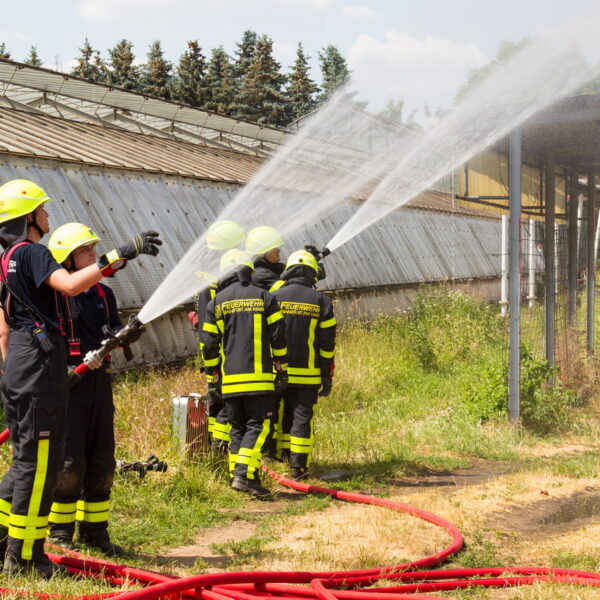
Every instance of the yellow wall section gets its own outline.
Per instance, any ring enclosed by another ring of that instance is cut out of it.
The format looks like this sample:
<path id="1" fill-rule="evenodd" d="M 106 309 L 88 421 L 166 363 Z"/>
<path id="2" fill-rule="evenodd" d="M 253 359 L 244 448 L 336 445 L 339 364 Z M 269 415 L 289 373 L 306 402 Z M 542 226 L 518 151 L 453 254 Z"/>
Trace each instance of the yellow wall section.
<path id="1" fill-rule="evenodd" d="M 468 160 L 468 196 L 505 196 L 509 195 L 508 184 L 509 179 L 508 166 L 508 158 L 493 151 L 486 151 Z M 522 172 L 522 203 L 524 208 L 540 206 L 540 172 L 537 168 L 524 164 Z M 564 178 L 557 172 L 556 177 L 556 213 L 563 213 L 565 205 L 565 191 Z M 465 195 L 465 175 L 463 167 L 459 171 L 460 177 L 459 196 Z M 495 213 L 504 213 L 505 211 L 498 208 L 476 205 L 480 208 Z M 493 202 L 508 205 L 507 200 L 489 200 Z M 467 202 L 470 207 L 474 205 Z"/>

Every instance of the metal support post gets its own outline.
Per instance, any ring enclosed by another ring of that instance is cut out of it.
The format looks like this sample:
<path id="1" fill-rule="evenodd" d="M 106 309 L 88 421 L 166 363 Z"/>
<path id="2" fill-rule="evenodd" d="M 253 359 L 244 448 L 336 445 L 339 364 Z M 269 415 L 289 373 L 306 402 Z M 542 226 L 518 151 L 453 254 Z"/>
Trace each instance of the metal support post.
<path id="1" fill-rule="evenodd" d="M 556 284 L 557 280 L 555 270 L 555 173 L 554 161 L 551 156 L 547 161 L 545 169 L 545 236 L 544 240 L 545 266 L 545 357 L 548 363 L 553 366 L 555 362 L 554 342 L 555 334 Z"/>
<path id="2" fill-rule="evenodd" d="M 512 424 L 518 424 L 520 415 L 520 270 L 521 196 L 521 149 L 522 136 L 520 129 L 515 129 L 510 136 L 510 153 L 509 176 L 510 199 L 509 210 L 509 320 L 509 366 L 508 389 L 508 405 L 509 419 Z"/>
<path id="3" fill-rule="evenodd" d="M 574 326 L 576 316 L 578 259 L 577 252 L 578 248 L 577 243 L 577 235 L 578 231 L 577 220 L 578 213 L 577 176 L 576 171 L 572 170 L 568 179 L 568 192 L 569 196 L 568 213 L 568 221 L 567 244 L 568 248 L 567 255 L 567 278 L 568 282 L 567 299 L 567 321 L 570 326 Z"/>
<path id="4" fill-rule="evenodd" d="M 528 250 L 528 305 L 530 308 L 534 306 L 536 298 L 535 292 L 536 270 L 535 272 L 536 260 L 535 233 L 536 229 L 536 221 L 530 218 L 529 223 Z"/>
<path id="5" fill-rule="evenodd" d="M 508 306 L 509 273 L 508 264 L 508 218 L 506 215 L 502 215 L 501 219 L 502 231 L 501 264 L 501 313 L 503 317 L 507 314 Z"/>
<path id="6" fill-rule="evenodd" d="M 596 267 L 595 244 L 595 174 L 591 172 L 588 176 L 587 226 L 587 291 L 586 316 L 587 346 L 588 352 L 593 354 L 594 350 L 594 341 L 595 293 L 595 281 Z"/>

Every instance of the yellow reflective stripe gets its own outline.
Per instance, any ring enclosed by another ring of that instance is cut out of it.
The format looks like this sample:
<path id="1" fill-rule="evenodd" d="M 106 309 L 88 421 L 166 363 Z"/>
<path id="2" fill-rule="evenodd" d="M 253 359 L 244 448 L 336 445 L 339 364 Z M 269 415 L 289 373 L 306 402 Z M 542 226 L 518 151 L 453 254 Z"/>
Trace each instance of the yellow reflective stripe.
<path id="1" fill-rule="evenodd" d="M 210 434 L 213 432 L 216 420 L 216 418 L 214 417 L 209 416 L 208 419 L 208 433 Z"/>
<path id="2" fill-rule="evenodd" d="M 9 516 L 11 508 L 11 503 L 7 502 L 6 500 L 0 499 L 0 526 L 8 528 L 9 524 Z"/>
<path id="3" fill-rule="evenodd" d="M 77 510 L 87 512 L 95 512 L 108 511 L 110 506 L 110 501 L 91 502 L 80 500 L 77 503 Z"/>
<path id="4" fill-rule="evenodd" d="M 229 452 L 228 457 L 229 473 L 233 473 L 237 459 L 238 455 L 236 454 L 230 453 Z"/>
<path id="5" fill-rule="evenodd" d="M 329 359 L 329 358 L 333 358 L 335 353 L 334 351 L 328 351 L 321 349 L 320 348 L 319 353 L 321 357 Z"/>
<path id="6" fill-rule="evenodd" d="M 210 367 L 218 366 L 220 362 L 220 357 L 216 357 L 218 358 L 210 359 L 204 359 L 204 365 Z"/>
<path id="7" fill-rule="evenodd" d="M 273 383 L 263 382 L 265 383 L 255 383 L 235 384 L 227 386 L 222 386 L 222 393 L 225 395 L 232 395 L 238 393 L 244 392 L 265 391 L 274 391 L 274 387 Z"/>
<path id="8" fill-rule="evenodd" d="M 287 354 L 287 347 L 285 347 L 281 349 L 272 348 L 272 354 L 274 357 L 283 356 Z"/>
<path id="9" fill-rule="evenodd" d="M 253 315 L 254 327 L 254 370 L 257 374 L 263 371 L 262 362 L 262 313 Z"/>
<path id="10" fill-rule="evenodd" d="M 291 437 L 289 433 L 282 433 L 279 440 L 278 439 L 278 443 L 280 446 L 281 450 L 290 449 L 290 437 Z"/>
<path id="11" fill-rule="evenodd" d="M 28 558 L 25 558 L 26 550 L 31 556 L 32 554 L 33 542 L 40 539 L 44 539 L 46 536 L 47 523 L 43 527 L 37 528 L 29 528 L 31 527 L 24 528 L 16 527 L 9 525 L 8 532 L 9 536 L 16 539 L 24 540 L 21 556 L 26 560 L 31 560 L 32 556 Z"/>
<path id="12" fill-rule="evenodd" d="M 325 321 L 322 321 L 319 325 L 320 328 L 328 328 L 336 325 L 336 319 L 334 318 L 332 318 Z"/>
<path id="13" fill-rule="evenodd" d="M 322 384 L 322 380 L 320 376 L 315 377 L 299 376 L 289 376 L 289 383 L 292 384 L 318 385 Z"/>
<path id="14" fill-rule="evenodd" d="M 218 319 L 216 322 L 218 329 L 222 334 L 224 331 L 224 322 L 222 319 Z"/>
<path id="15" fill-rule="evenodd" d="M 92 513 L 80 511 L 78 510 L 76 514 L 76 520 L 88 523 L 98 523 L 108 521 L 109 515 L 109 510 L 105 511 Z"/>
<path id="16" fill-rule="evenodd" d="M 246 382 L 267 381 L 273 381 L 274 375 L 273 373 L 262 373 L 256 372 L 258 373 L 232 374 L 230 374 L 223 377 L 223 384 Z"/>
<path id="17" fill-rule="evenodd" d="M 71 513 L 59 513 L 51 512 L 48 519 L 50 524 L 63 524 L 74 523 L 76 519 L 76 510 Z"/>
<path id="18" fill-rule="evenodd" d="M 208 322 L 204 322 L 202 329 L 205 331 L 216 334 L 220 333 L 219 332 L 217 326 L 213 324 Z"/>
<path id="19" fill-rule="evenodd" d="M 36 528 L 43 527 L 47 526 L 48 520 L 48 516 L 31 516 L 25 515 L 11 514 L 9 520 L 9 525 L 12 526 L 26 528 Z"/>
<path id="20" fill-rule="evenodd" d="M 276 291 L 284 285 L 285 285 L 286 281 L 287 280 L 278 280 L 270 287 L 268 291 L 271 293 L 275 292 Z"/>
<path id="21" fill-rule="evenodd" d="M 280 312 L 282 311 L 277 311 L 271 315 L 267 317 L 267 321 L 268 325 L 270 325 L 284 318 L 282 313 Z"/>
<path id="22" fill-rule="evenodd" d="M 28 517 L 33 520 L 38 517 L 46 479 L 49 454 L 50 439 L 39 439 L 38 443 L 36 469 L 28 510 Z M 35 539 L 40 539 L 40 534 L 37 529 L 31 530 L 32 525 L 28 524 L 24 533 L 25 537 L 21 537 L 24 541 L 21 552 L 21 558 L 28 560 L 32 560 L 33 543 Z M 44 516 L 45 524 L 41 533 L 41 538 L 45 538 L 45 531 L 48 521 L 48 515 Z M 14 523 L 13 518 L 19 515 L 11 515 L 9 520 L 9 530 L 15 528 L 10 526 Z M 13 538 L 18 536 L 13 536 L 9 533 Z"/>
<path id="23" fill-rule="evenodd" d="M 216 288 L 211 285 L 211 288 L 210 286 L 209 291 L 210 299 L 214 299 L 217 293 Z"/>
<path id="24" fill-rule="evenodd" d="M 315 366 L 315 331 L 318 321 L 318 320 L 314 318 L 310 320 L 309 330 L 308 345 L 308 362 L 309 368 Z"/>
<path id="25" fill-rule="evenodd" d="M 296 367 L 289 367 L 288 370 L 289 375 L 320 375 L 321 372 L 319 368 L 315 367 L 304 368 Z"/>

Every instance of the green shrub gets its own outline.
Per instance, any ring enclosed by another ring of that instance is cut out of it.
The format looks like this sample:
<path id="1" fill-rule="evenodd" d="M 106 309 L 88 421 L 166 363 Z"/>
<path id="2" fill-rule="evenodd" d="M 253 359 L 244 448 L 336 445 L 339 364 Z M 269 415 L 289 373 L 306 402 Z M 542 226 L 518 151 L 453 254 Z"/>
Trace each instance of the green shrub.
<path id="1" fill-rule="evenodd" d="M 523 426 L 535 433 L 543 435 L 567 429 L 569 424 L 568 409 L 576 404 L 576 394 L 564 388 L 558 379 L 551 380 L 558 375 L 558 370 L 544 360 L 539 361 L 534 359 L 526 347 L 521 348 L 520 404 L 521 420 Z M 472 385 L 470 392 L 465 399 L 465 407 L 469 415 L 476 420 L 483 421 L 496 417 L 506 416 L 508 399 L 508 366 L 506 360 L 497 360 L 493 363 L 482 369 L 480 381 Z"/>

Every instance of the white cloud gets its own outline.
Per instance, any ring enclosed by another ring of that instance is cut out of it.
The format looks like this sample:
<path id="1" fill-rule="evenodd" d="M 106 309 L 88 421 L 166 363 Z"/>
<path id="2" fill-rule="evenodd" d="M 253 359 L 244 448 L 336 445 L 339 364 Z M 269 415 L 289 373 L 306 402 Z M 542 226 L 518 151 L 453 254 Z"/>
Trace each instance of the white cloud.
<path id="1" fill-rule="evenodd" d="M 378 110 L 389 97 L 404 98 L 408 110 L 428 104 L 431 108 L 446 107 L 450 104 L 456 92 L 465 79 L 470 69 L 486 64 L 488 60 L 478 45 L 428 36 L 420 40 L 398 31 L 390 31 L 385 34 L 383 42 L 365 33 L 359 36 L 348 52 L 348 63 L 353 72 L 353 85 L 358 91 L 360 97 L 369 100 L 371 109 Z"/>
<path id="2" fill-rule="evenodd" d="M 372 19 L 378 17 L 379 15 L 376 11 L 370 8 L 365 6 L 355 5 L 346 5 L 341 7 L 339 11 L 342 15 L 352 18 L 361 19 Z"/>
<path id="3" fill-rule="evenodd" d="M 175 7 L 176 3 L 169 0 L 82 0 L 76 7 L 76 11 L 77 15 L 85 19 L 95 21 L 113 21 L 131 17 L 135 15 L 145 15 L 152 12 L 154 15 L 181 9 L 181 7 Z"/>

